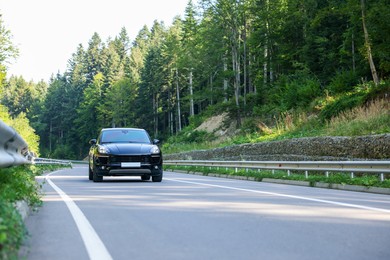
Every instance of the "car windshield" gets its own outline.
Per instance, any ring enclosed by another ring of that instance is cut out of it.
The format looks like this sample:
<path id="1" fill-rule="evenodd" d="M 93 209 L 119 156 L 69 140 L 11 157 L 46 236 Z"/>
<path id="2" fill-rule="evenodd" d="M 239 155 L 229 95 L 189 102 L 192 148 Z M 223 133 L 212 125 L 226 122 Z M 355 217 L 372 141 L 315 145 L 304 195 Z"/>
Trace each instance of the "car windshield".
<path id="1" fill-rule="evenodd" d="M 146 143 L 150 144 L 151 143 L 150 139 L 148 135 L 145 131 L 141 130 L 129 130 L 123 129 L 121 130 L 117 130 L 103 131 L 100 139 L 100 143 Z"/>

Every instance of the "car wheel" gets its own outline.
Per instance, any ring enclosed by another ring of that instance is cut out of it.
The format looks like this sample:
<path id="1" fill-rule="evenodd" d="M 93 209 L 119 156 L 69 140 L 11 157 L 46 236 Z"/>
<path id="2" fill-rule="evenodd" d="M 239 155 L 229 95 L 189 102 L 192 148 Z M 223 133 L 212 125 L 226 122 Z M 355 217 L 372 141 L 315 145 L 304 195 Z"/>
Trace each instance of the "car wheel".
<path id="1" fill-rule="evenodd" d="M 152 181 L 155 182 L 161 182 L 163 177 L 163 173 L 161 171 L 161 174 L 156 176 L 152 176 Z"/>
<path id="2" fill-rule="evenodd" d="M 90 166 L 89 165 L 88 171 L 89 169 L 89 180 L 93 180 L 93 173 Z"/>
<path id="3" fill-rule="evenodd" d="M 145 176 L 141 176 L 142 181 L 146 181 L 150 180 L 150 176 L 144 175 Z"/>
<path id="4" fill-rule="evenodd" d="M 102 182 L 103 180 L 103 176 L 99 176 L 97 173 L 97 171 L 96 167 L 94 167 L 93 174 L 93 182 Z"/>

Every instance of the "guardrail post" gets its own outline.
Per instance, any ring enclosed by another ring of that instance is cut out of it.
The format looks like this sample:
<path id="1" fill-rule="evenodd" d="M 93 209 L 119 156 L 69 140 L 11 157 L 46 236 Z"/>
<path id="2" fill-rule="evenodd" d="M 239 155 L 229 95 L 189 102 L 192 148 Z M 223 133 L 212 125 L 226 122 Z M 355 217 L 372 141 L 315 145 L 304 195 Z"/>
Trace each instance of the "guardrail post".
<path id="1" fill-rule="evenodd" d="M 329 177 L 329 171 L 326 171 L 325 174 L 328 179 Z"/>
<path id="2" fill-rule="evenodd" d="M 287 172 L 288 176 L 292 175 L 291 174 L 291 171 L 289 169 Z"/>
<path id="3" fill-rule="evenodd" d="M 351 172 L 350 175 L 351 179 L 355 178 L 354 177 L 354 172 Z"/>
<path id="4" fill-rule="evenodd" d="M 308 171 L 306 169 L 305 173 L 305 177 L 307 180 L 308 176 Z"/>
<path id="5" fill-rule="evenodd" d="M 380 181 L 383 182 L 384 180 L 384 173 L 381 173 L 380 176 Z"/>

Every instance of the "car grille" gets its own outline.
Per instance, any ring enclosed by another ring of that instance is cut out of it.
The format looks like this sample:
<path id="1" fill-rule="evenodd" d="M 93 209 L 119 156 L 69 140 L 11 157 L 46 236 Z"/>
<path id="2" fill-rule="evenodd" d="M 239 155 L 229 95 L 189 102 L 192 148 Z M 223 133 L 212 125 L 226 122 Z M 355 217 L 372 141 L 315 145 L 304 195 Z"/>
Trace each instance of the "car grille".
<path id="1" fill-rule="evenodd" d="M 130 162 L 134 162 L 149 163 L 150 161 L 150 160 L 149 156 L 145 156 L 141 155 L 143 156 L 121 156 L 109 157 L 110 163 Z"/>

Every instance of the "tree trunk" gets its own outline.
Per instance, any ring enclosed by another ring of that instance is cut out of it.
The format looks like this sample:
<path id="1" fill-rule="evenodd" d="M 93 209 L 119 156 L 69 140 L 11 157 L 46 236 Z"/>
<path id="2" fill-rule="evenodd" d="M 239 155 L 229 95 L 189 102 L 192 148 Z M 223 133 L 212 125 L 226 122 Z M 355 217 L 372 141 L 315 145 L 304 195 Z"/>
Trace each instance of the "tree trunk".
<path id="1" fill-rule="evenodd" d="M 49 135 L 49 151 L 51 155 L 52 149 L 52 133 L 53 129 L 52 124 L 52 120 L 50 120 L 50 124 Z"/>
<path id="2" fill-rule="evenodd" d="M 228 100 L 227 93 L 228 85 L 228 81 L 225 75 L 223 82 L 223 85 L 224 99 L 225 104 Z M 227 64 L 226 57 L 224 57 L 223 64 L 223 70 L 226 76 L 227 67 Z"/>
<path id="3" fill-rule="evenodd" d="M 264 87 L 267 83 L 268 79 L 267 80 L 268 70 L 267 72 L 268 64 L 268 53 L 267 40 L 267 36 L 266 38 L 266 43 L 264 47 L 264 54 L 263 71 L 263 79 Z"/>
<path id="4" fill-rule="evenodd" d="M 369 36 L 365 21 L 365 0 L 361 0 L 362 17 L 362 21 L 364 34 L 366 50 L 367 50 L 367 56 L 369 63 L 373 80 L 376 86 L 377 85 L 379 84 L 379 81 L 376 70 L 372 55 L 371 47 L 369 39 Z"/>
<path id="5" fill-rule="evenodd" d="M 246 105 L 247 85 L 247 57 L 246 40 L 246 29 L 247 31 L 246 20 L 245 22 L 243 34 L 243 71 L 243 77 L 244 99 L 244 108 Z"/>
<path id="6" fill-rule="evenodd" d="M 352 59 L 352 67 L 354 74 L 356 71 L 356 65 L 355 50 L 355 44 L 354 35 L 352 32 L 352 41 L 351 45 Z"/>
<path id="7" fill-rule="evenodd" d="M 235 101 L 236 105 L 236 111 L 237 127 L 241 127 L 241 116 L 239 100 L 240 92 L 240 73 L 239 52 L 239 47 L 237 41 L 239 40 L 237 37 L 237 33 L 238 32 L 233 29 L 232 46 L 232 64 L 235 77 L 234 78 Z"/>
<path id="8" fill-rule="evenodd" d="M 153 106 L 154 122 L 154 138 L 156 138 L 158 134 L 158 98 L 156 93 L 153 93 Z"/>
<path id="9" fill-rule="evenodd" d="M 176 132 L 180 132 L 182 128 L 180 127 L 182 127 L 181 120 L 181 116 L 180 99 L 179 83 L 178 80 L 178 69 L 176 69 L 176 91 L 177 107 L 178 123 L 178 131 Z"/>
<path id="10" fill-rule="evenodd" d="M 211 92 L 210 105 L 213 105 L 213 77 L 214 76 L 210 75 L 210 88 Z"/>
<path id="11" fill-rule="evenodd" d="M 192 76 L 193 78 L 192 70 L 192 68 L 189 75 L 189 82 L 190 98 L 190 116 L 194 116 L 194 108 L 193 91 L 193 83 Z"/>

